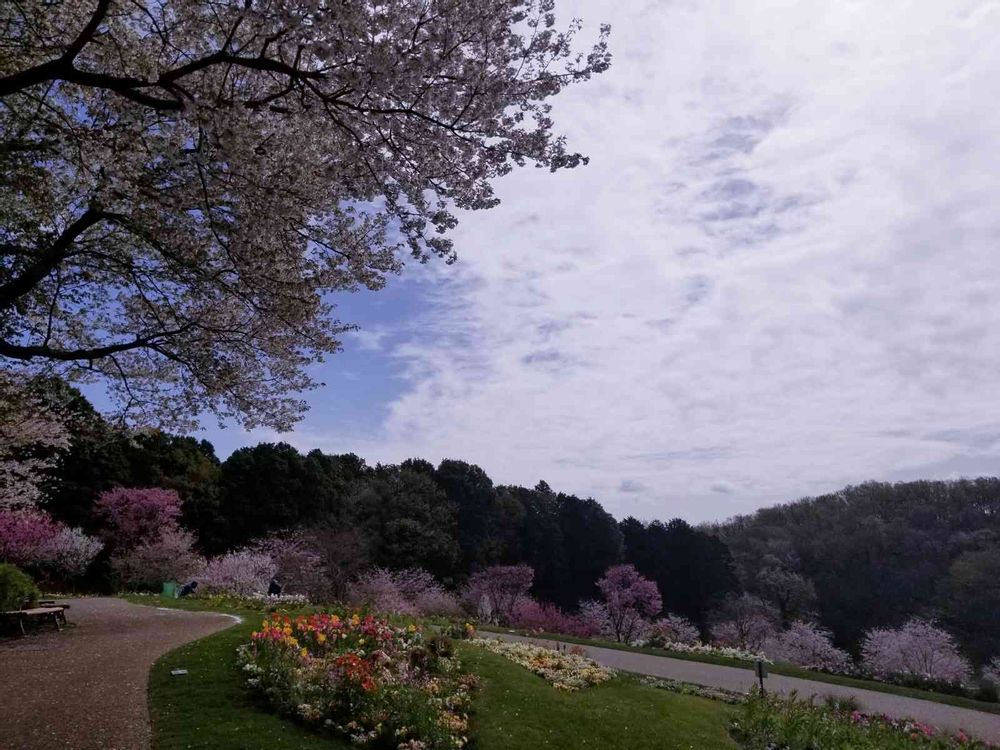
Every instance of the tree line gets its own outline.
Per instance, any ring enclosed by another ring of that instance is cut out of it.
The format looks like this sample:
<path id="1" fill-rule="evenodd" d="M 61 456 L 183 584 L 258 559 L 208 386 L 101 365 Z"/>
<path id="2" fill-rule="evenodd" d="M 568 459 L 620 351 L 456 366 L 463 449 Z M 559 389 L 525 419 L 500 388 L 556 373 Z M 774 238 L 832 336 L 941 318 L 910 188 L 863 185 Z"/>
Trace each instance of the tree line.
<path id="1" fill-rule="evenodd" d="M 535 569 L 533 595 L 567 609 L 597 595 L 596 582 L 610 566 L 627 562 L 656 583 L 663 597 L 663 611 L 685 616 L 705 630 L 728 596 L 743 592 L 764 602 L 786 626 L 800 619 L 816 619 L 832 631 L 838 645 L 856 652 L 863 633 L 873 628 L 898 626 L 914 615 L 942 621 L 976 660 L 1000 651 L 1000 478 L 943 482 L 867 483 L 826 495 L 764 509 L 714 525 L 695 527 L 681 519 L 647 522 L 628 517 L 618 522 L 597 500 L 559 492 L 542 481 L 531 487 L 495 484 L 482 468 L 459 460 L 446 459 L 436 466 L 421 459 L 372 466 L 355 454 L 302 453 L 286 443 L 265 443 L 240 449 L 221 462 L 209 442 L 159 431 L 122 432 L 102 418 L 76 393 L 71 442 L 45 488 L 43 506 L 64 523 L 93 531 L 100 520 L 90 516 L 97 495 L 115 486 L 175 489 L 183 500 L 181 524 L 196 535 L 201 553 L 217 555 L 283 530 L 308 527 L 324 549 L 326 567 L 342 587 L 367 568 L 422 568 L 455 588 L 487 566 L 525 564 Z"/>

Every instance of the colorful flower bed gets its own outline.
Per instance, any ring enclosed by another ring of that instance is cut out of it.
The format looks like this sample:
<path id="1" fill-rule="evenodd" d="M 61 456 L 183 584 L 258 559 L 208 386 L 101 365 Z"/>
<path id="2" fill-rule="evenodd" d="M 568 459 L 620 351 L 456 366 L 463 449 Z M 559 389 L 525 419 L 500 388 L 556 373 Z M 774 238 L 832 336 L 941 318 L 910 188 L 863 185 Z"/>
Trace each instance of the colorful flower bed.
<path id="1" fill-rule="evenodd" d="M 701 644 L 692 644 L 676 642 L 668 642 L 662 645 L 663 650 L 680 653 L 712 656 L 745 661 L 762 661 L 766 663 L 774 663 L 765 654 L 747 651 L 732 647 L 726 647 Z"/>
<path id="2" fill-rule="evenodd" d="M 510 642 L 493 639 L 474 639 L 473 643 L 487 650 L 505 657 L 543 678 L 559 690 L 572 691 L 606 682 L 614 677 L 614 671 L 600 666 L 592 660 L 581 655 L 561 652 L 521 642 Z"/>
<path id="3" fill-rule="evenodd" d="M 789 748 L 849 748 L 853 750 L 987 750 L 998 747 L 975 739 L 962 732 L 952 735 L 938 731 L 934 727 L 911 720 L 868 715 L 855 711 L 845 711 L 834 705 L 819 706 L 795 697 L 763 696 L 756 690 L 745 702 L 739 715 L 733 720 L 731 731 L 735 739 L 747 750 L 783 750 Z"/>
<path id="4" fill-rule="evenodd" d="M 441 637 L 426 639 L 418 626 L 397 627 L 382 619 L 322 613 L 294 618 L 275 613 L 252 636 L 250 643 L 239 648 L 239 659 L 250 686 L 261 692 L 279 712 L 347 738 L 357 745 L 404 750 L 443 750 L 463 747 L 467 743 L 468 707 L 476 677 L 461 673 L 459 662 L 451 656 L 451 642 Z"/>

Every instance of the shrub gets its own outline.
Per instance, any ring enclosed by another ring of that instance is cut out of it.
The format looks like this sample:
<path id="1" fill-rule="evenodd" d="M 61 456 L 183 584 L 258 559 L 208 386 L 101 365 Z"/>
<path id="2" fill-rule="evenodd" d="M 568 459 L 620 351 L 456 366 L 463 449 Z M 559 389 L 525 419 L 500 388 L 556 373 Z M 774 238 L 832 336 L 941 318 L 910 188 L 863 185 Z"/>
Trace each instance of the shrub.
<path id="1" fill-rule="evenodd" d="M 792 623 L 788 629 L 771 637 L 766 641 L 764 650 L 771 659 L 786 661 L 806 668 L 845 673 L 850 671 L 852 664 L 850 656 L 844 651 L 833 646 L 830 632 L 813 623 L 799 621 Z"/>
<path id="2" fill-rule="evenodd" d="M 248 596 L 266 591 L 270 580 L 276 574 L 277 566 L 268 554 L 248 550 L 239 550 L 209 560 L 203 572 L 198 576 L 199 592 L 207 594 L 224 593 L 240 596 Z"/>
<path id="3" fill-rule="evenodd" d="M 700 643 L 699 630 L 691 621 L 684 617 L 668 613 L 667 615 L 653 623 L 649 628 L 647 634 L 647 645 L 655 647 L 662 647 L 667 644 L 674 644 L 695 645 Z"/>
<path id="4" fill-rule="evenodd" d="M 205 561 L 193 550 L 194 538 L 190 533 L 177 528 L 166 528 L 155 540 L 144 542 L 111 558 L 111 568 L 121 588 L 136 590 L 148 589 L 157 590 L 163 581 L 185 581 L 200 572 L 205 566 Z"/>
<path id="5" fill-rule="evenodd" d="M 0 563 L 0 611 L 19 609 L 26 600 L 32 605 L 37 601 L 39 593 L 31 578 L 14 565 L 7 563 Z"/>
<path id="6" fill-rule="evenodd" d="M 732 722 L 732 733 L 746 750 L 771 750 L 775 748 L 849 748 L 853 750 L 985 750 L 991 746 L 960 733 L 953 736 L 938 732 L 934 727 L 909 719 L 893 719 L 883 716 L 870 716 L 854 711 L 846 712 L 836 705 L 815 706 L 811 701 L 772 695 L 764 696 L 754 690 Z"/>
<path id="7" fill-rule="evenodd" d="M 575 618 L 568 615 L 555 605 L 539 602 L 530 597 L 522 600 L 514 607 L 510 620 L 510 625 L 518 629 L 542 631 L 551 633 L 572 634 L 577 629 Z"/>
<path id="8" fill-rule="evenodd" d="M 969 681 L 971 673 L 970 665 L 961 655 L 953 638 L 930 621 L 920 618 L 913 618 L 899 628 L 893 629 L 876 628 L 868 632 L 863 640 L 861 647 L 863 666 L 877 677 L 885 678 L 902 675 L 914 676 L 923 680 L 964 684 Z"/>
<path id="9" fill-rule="evenodd" d="M 634 566 L 626 564 L 609 567 L 597 584 L 607 609 L 607 616 L 611 634 L 616 641 L 630 643 L 640 638 L 648 626 L 646 618 L 656 615 L 662 609 L 662 600 L 656 583 L 643 577 Z"/>

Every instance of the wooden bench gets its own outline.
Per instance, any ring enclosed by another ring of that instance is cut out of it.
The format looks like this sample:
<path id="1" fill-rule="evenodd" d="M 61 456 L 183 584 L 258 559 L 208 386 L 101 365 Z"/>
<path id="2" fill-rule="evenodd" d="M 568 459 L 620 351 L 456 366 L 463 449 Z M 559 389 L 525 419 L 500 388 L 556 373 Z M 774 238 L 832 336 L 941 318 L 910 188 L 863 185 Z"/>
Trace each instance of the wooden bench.
<path id="1" fill-rule="evenodd" d="M 50 618 L 57 630 L 61 630 L 66 621 L 65 614 L 66 605 L 58 605 L 56 606 L 43 606 L 18 610 L 0 612 L 0 617 L 7 620 L 16 620 L 20 628 L 22 636 L 27 636 L 25 623 L 33 619 L 46 620 Z"/>

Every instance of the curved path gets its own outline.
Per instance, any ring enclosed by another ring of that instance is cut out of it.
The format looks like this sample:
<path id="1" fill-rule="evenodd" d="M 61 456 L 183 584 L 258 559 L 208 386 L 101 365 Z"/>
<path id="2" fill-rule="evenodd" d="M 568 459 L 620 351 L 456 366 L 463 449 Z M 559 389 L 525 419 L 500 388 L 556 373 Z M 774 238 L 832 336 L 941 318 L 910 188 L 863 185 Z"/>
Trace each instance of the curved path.
<path id="1" fill-rule="evenodd" d="M 1000 744 L 1000 715 L 886 693 L 772 674 L 765 681 L 765 689 L 787 693 L 795 691 L 802 697 L 817 695 L 854 696 L 866 713 L 883 714 L 898 718 L 911 718 L 954 732 L 961 730 L 981 739 Z M 755 672 L 749 670 L 586 645 L 585 650 L 588 656 L 603 665 L 621 670 L 743 692 L 748 692 L 756 682 Z M 496 637 L 506 640 L 527 642 L 554 648 L 558 641 L 522 637 L 517 635 L 482 632 L 482 637 Z"/>
<path id="2" fill-rule="evenodd" d="M 58 633 L 45 624 L 40 632 L 27 637 L 0 641 L 0 750 L 143 750 L 150 747 L 150 732 L 147 698 L 147 684 L 150 667 L 159 656 L 183 644 L 228 627 L 235 621 L 230 616 L 133 605 L 122 600 L 107 598 L 69 600 L 69 627 Z"/>

